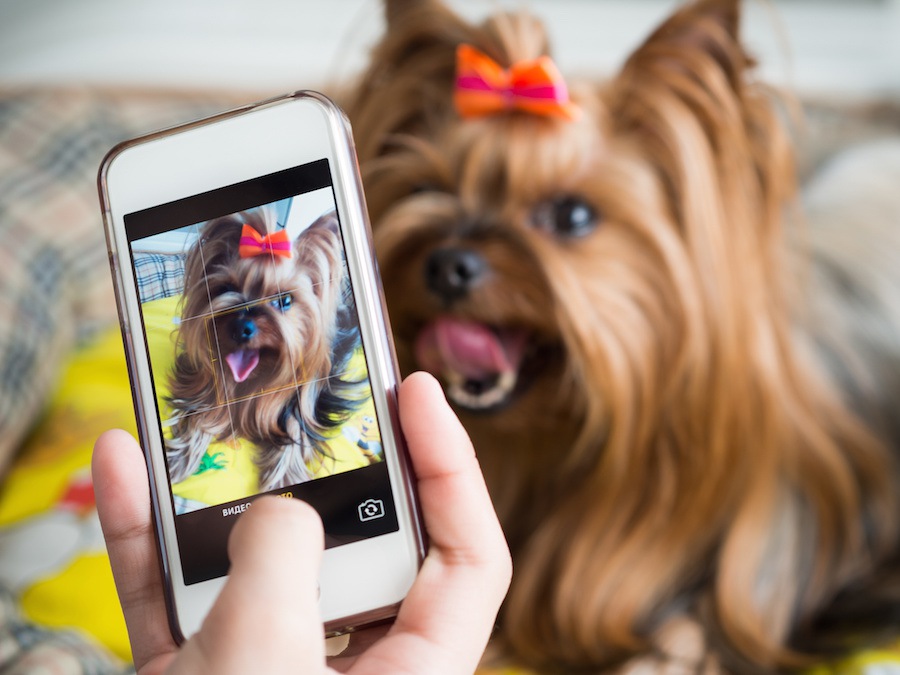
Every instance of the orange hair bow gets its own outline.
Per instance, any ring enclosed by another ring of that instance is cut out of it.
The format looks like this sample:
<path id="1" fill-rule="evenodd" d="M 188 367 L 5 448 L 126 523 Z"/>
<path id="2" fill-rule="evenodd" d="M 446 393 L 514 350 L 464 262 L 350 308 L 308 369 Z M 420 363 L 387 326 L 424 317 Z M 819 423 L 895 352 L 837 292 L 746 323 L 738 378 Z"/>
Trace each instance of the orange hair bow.
<path id="1" fill-rule="evenodd" d="M 282 229 L 265 236 L 260 235 L 258 230 L 244 223 L 239 246 L 239 254 L 241 258 L 247 258 L 269 253 L 273 255 L 289 258 L 293 257 L 291 244 L 286 230 Z"/>
<path id="2" fill-rule="evenodd" d="M 571 120 L 577 119 L 581 113 L 581 109 L 570 101 L 566 85 L 554 62 L 546 55 L 534 60 L 514 64 L 506 70 L 484 53 L 467 44 L 460 44 L 457 49 L 457 71 L 454 96 L 454 103 L 460 115 L 467 118 L 485 116 L 513 110 L 518 110 L 534 114 Z"/>

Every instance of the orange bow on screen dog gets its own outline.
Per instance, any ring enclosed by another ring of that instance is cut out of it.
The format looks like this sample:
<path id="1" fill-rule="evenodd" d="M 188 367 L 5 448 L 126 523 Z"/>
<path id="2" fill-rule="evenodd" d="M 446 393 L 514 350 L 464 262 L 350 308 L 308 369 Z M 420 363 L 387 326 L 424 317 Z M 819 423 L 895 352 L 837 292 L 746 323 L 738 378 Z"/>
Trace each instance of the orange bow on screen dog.
<path id="1" fill-rule="evenodd" d="M 568 80 L 567 97 L 581 112 L 571 118 L 510 106 L 481 115 L 460 114 L 456 107 L 459 45 L 470 45 L 508 72 L 548 54 L 541 23 L 526 14 L 501 14 L 472 26 L 436 0 L 387 1 L 388 31 L 346 107 L 353 123 L 400 360 L 406 372 L 424 367 L 438 376 L 470 431 L 513 551 L 516 574 L 500 622 L 497 645 L 516 662 L 551 672 L 592 672 L 643 657 L 656 666 L 676 657 L 689 670 L 709 666 L 736 672 L 768 672 L 805 666 L 896 633 L 898 534 L 897 409 L 900 393 L 900 224 L 854 210 L 843 221 L 829 203 L 844 182 L 839 172 L 815 189 L 801 219 L 790 140 L 777 97 L 755 78 L 753 62 L 738 40 L 739 2 L 706 0 L 678 9 L 606 83 Z"/>

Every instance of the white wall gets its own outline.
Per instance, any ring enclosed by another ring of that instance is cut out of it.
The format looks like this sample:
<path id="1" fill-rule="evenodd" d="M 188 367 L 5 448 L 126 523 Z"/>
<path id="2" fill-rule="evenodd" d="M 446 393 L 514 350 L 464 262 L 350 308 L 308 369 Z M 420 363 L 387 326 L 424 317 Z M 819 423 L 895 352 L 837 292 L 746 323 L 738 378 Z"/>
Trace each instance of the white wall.
<path id="1" fill-rule="evenodd" d="M 238 88 L 277 93 L 336 80 L 357 71 L 367 50 L 383 28 L 379 1 L 371 0 L 0 0 L 0 83 L 83 83 L 145 86 Z M 801 91 L 850 94 L 889 93 L 900 95 L 900 0 L 750 0 L 744 36 L 761 57 L 767 79 L 795 84 Z M 676 3 L 669 0 L 449 0 L 464 16 L 480 17 L 494 7 L 529 6 L 548 20 L 558 62 L 564 71 L 608 73 Z"/>

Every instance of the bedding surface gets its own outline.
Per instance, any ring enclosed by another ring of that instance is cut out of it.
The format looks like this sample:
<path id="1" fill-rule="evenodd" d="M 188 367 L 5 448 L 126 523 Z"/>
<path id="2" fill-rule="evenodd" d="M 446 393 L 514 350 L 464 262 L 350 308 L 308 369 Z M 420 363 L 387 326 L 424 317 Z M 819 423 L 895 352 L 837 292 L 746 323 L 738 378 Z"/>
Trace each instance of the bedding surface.
<path id="1" fill-rule="evenodd" d="M 134 418 L 118 328 L 96 188 L 96 173 L 105 153 L 121 140 L 255 100 L 254 96 L 113 91 L 89 89 L 21 89 L 0 91 L 0 471 L 4 478 L 0 486 L 0 672 L 115 673 L 129 670 L 130 651 L 97 520 L 89 469 L 94 438 L 107 428 L 122 427 L 134 432 Z M 832 134 L 806 157 L 810 166 L 828 150 L 882 128 L 900 128 L 900 115 L 876 107 L 850 123 L 829 110 L 823 118 Z M 813 670 L 811 675 L 900 673 L 900 645 L 894 645 Z M 520 671 L 499 669 L 492 675 L 523 675 Z"/>

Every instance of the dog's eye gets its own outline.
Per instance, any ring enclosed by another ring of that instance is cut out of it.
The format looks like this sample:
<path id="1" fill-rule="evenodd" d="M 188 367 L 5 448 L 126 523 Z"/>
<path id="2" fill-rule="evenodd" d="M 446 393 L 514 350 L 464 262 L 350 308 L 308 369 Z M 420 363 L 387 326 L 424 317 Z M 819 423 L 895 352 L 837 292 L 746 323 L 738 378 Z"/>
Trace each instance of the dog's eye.
<path id="1" fill-rule="evenodd" d="M 283 294 L 270 302 L 271 305 L 277 309 L 284 311 L 288 310 L 292 306 L 293 300 L 291 294 Z"/>
<path id="2" fill-rule="evenodd" d="M 571 195 L 567 195 L 539 203 L 532 212 L 532 221 L 534 226 L 548 233 L 568 237 L 581 237 L 593 231 L 598 226 L 599 218 L 597 210 L 591 205 L 579 197 Z"/>

